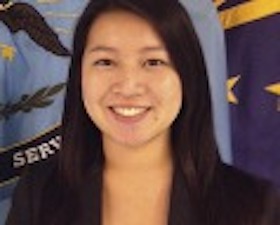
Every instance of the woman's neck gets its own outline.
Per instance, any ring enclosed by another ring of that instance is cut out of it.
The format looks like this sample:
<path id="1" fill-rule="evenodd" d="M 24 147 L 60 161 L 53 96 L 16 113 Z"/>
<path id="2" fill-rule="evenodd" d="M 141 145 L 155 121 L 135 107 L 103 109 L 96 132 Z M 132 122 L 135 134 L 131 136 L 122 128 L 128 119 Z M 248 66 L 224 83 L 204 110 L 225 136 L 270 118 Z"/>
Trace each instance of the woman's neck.
<path id="1" fill-rule="evenodd" d="M 105 158 L 105 170 L 109 172 L 120 173 L 132 174 L 139 173 L 143 173 L 161 171 L 168 171 L 172 170 L 173 164 L 172 154 L 171 149 L 169 143 L 159 143 L 155 144 L 151 144 L 146 146 L 138 147 L 125 147 L 127 146 L 105 144 L 103 149 Z"/>
<path id="2" fill-rule="evenodd" d="M 171 154 L 171 149 L 165 146 L 153 146 L 153 148 L 130 149 L 128 148 L 116 148 L 105 149 L 105 165 L 103 175 L 102 212 L 102 225 L 109 225 L 124 224 L 122 225 L 132 224 L 136 225 L 143 224 L 143 219 L 145 219 L 145 224 L 150 225 L 166 225 L 168 220 L 169 205 L 172 182 L 173 166 Z"/>

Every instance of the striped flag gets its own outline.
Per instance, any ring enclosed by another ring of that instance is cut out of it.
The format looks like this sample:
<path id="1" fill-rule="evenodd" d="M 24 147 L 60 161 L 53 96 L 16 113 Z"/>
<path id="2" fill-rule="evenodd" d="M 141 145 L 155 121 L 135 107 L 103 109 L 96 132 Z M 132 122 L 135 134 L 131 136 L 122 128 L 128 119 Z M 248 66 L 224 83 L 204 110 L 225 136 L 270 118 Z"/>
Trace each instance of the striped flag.
<path id="1" fill-rule="evenodd" d="M 234 0 L 220 1 L 215 1 L 218 8 L 220 18 L 225 30 L 228 53 L 228 59 L 229 69 L 227 85 L 228 87 L 228 98 L 230 105 L 232 127 L 233 149 L 233 160 L 235 165 L 249 172 L 266 178 L 280 185 L 280 133 L 279 129 L 280 125 L 280 51 L 280 0 Z"/>

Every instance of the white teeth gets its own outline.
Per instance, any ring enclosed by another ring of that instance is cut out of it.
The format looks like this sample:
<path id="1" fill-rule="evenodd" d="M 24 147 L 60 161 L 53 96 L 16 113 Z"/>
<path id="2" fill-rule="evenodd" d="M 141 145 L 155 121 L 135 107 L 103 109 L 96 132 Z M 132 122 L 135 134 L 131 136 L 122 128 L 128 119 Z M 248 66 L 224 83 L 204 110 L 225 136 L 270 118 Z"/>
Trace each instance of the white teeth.
<path id="1" fill-rule="evenodd" d="M 116 113 L 120 115 L 130 117 L 138 115 L 146 111 L 147 109 L 148 108 L 140 107 L 113 107 L 112 110 Z"/>

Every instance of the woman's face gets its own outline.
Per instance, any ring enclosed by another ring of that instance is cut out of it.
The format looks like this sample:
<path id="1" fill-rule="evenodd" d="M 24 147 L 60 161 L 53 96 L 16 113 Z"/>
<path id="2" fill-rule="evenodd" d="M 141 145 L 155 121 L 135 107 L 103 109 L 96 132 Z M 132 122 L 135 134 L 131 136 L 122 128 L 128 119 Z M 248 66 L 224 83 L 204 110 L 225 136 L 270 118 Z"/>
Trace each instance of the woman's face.
<path id="1" fill-rule="evenodd" d="M 169 143 L 170 129 L 172 123 L 178 114 L 180 110 L 182 102 L 182 90 L 179 76 L 173 67 L 170 60 L 168 53 L 159 37 L 153 29 L 150 24 L 143 19 L 131 13 L 123 11 L 111 11 L 100 15 L 91 27 L 87 40 L 87 42 L 82 60 L 82 91 L 83 101 L 87 112 L 94 123 L 101 131 L 104 144 L 117 145 L 123 147 L 135 148 L 142 147 L 154 143 L 160 144 Z"/>

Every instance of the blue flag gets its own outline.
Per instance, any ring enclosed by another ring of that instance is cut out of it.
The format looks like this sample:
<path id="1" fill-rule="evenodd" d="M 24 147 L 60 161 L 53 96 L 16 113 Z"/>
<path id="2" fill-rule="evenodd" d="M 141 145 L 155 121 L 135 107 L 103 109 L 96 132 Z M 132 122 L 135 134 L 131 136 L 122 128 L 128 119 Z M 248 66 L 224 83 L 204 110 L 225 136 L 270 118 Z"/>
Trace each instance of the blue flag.
<path id="1" fill-rule="evenodd" d="M 59 148 L 60 142 L 59 130 L 61 121 L 66 79 L 68 74 L 68 68 L 73 27 L 85 4 L 85 0 L 74 1 L 70 0 L 62 1 L 35 1 L 31 0 L 21 1 L 4 1 L 0 0 L 0 133 L 0 224 L 3 224 L 9 207 L 12 191 L 21 170 L 25 165 L 37 163 L 54 155 Z"/>
<path id="2" fill-rule="evenodd" d="M 279 39 L 280 33 L 280 0 L 274 0 L 267 1 L 263 0 L 253 0 L 249 1 L 243 0 L 230 0 L 226 1 L 216 1 L 219 11 L 220 18 L 225 29 L 228 54 L 229 73 L 228 84 L 228 97 L 230 104 L 232 126 L 233 146 L 233 160 L 235 165 L 249 172 L 266 178 L 280 185 L 280 177 L 279 173 L 280 169 L 280 134 L 279 130 L 280 124 L 280 68 L 279 64 L 280 52 L 280 43 Z"/>

